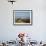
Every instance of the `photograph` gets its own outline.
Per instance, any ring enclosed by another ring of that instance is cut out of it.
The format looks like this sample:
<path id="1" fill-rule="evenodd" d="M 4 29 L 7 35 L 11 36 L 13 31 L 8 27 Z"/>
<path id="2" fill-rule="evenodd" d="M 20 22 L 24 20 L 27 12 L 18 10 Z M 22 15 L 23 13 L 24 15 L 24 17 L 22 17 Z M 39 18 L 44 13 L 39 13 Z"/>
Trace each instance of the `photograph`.
<path id="1" fill-rule="evenodd" d="M 14 24 L 32 24 L 32 10 L 14 10 L 13 13 L 13 18 Z"/>

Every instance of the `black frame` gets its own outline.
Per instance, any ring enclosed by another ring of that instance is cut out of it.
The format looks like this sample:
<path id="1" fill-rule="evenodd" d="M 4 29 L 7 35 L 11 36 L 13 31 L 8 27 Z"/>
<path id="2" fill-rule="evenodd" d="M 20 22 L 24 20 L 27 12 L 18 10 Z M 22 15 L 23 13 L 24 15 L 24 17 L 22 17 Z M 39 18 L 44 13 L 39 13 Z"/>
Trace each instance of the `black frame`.
<path id="1" fill-rule="evenodd" d="M 13 10 L 13 25 L 32 25 L 33 23 L 33 11 L 31 10 Z M 14 12 L 17 11 L 31 11 L 31 24 L 14 24 Z"/>

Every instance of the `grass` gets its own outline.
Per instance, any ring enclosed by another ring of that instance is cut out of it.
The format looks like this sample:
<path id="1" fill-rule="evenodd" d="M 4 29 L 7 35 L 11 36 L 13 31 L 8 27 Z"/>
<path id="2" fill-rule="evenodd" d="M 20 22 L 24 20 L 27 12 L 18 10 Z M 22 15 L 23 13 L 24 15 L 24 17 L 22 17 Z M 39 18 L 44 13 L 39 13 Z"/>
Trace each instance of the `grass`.
<path id="1" fill-rule="evenodd" d="M 17 23 L 30 23 L 30 19 L 21 19 L 19 18 L 14 21 Z"/>

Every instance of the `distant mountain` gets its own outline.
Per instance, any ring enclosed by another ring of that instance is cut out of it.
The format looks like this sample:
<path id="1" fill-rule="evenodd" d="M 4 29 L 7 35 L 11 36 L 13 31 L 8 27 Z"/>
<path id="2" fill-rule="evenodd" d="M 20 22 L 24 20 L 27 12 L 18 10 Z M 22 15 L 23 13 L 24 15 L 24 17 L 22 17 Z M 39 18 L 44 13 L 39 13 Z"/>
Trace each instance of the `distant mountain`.
<path id="1" fill-rule="evenodd" d="M 16 17 L 16 19 L 30 19 L 30 17 Z"/>

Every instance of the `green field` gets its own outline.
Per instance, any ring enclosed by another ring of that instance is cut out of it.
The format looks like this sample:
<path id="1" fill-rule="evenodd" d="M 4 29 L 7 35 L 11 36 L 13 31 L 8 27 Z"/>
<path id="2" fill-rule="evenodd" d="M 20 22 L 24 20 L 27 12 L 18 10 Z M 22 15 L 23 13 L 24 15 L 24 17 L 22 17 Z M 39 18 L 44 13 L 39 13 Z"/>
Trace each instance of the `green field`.
<path id="1" fill-rule="evenodd" d="M 14 21 L 17 23 L 30 23 L 30 19 L 19 19 L 21 18 L 17 19 Z"/>

